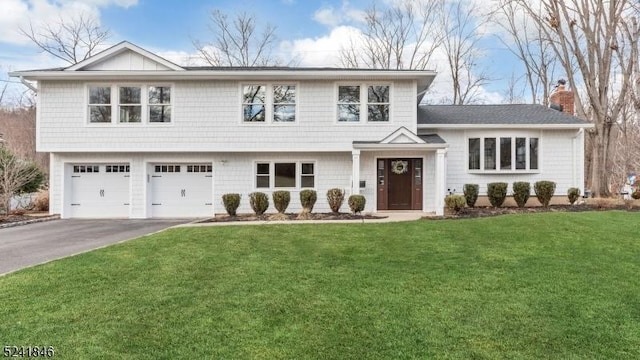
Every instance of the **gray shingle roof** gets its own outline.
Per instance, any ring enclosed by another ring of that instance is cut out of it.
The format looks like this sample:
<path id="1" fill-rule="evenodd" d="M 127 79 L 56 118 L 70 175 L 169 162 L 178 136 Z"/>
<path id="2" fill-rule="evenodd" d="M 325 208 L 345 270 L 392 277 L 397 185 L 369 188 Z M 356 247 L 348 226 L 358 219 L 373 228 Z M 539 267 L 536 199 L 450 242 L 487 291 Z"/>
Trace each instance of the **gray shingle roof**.
<path id="1" fill-rule="evenodd" d="M 422 105 L 418 107 L 418 125 L 434 125 L 438 124 L 447 125 L 554 125 L 560 124 L 574 125 L 584 125 L 589 123 L 578 118 L 556 110 L 551 109 L 542 105 L 522 104 L 506 104 L 504 105 Z"/>

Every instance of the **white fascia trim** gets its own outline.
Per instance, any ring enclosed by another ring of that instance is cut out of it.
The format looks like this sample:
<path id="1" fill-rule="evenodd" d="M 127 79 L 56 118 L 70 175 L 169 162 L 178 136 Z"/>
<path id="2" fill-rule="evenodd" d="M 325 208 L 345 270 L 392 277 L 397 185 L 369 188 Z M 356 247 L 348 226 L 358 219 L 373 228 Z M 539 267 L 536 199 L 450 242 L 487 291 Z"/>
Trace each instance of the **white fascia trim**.
<path id="1" fill-rule="evenodd" d="M 360 70 L 337 71 L 305 70 L 219 70 L 149 71 L 140 70 L 132 71 L 88 71 L 19 71 L 8 73 L 14 77 L 22 76 L 29 80 L 109 80 L 116 79 L 122 81 L 153 79 L 158 80 L 189 80 L 193 79 L 202 80 L 216 80 L 271 81 L 275 79 L 279 81 L 296 80 L 320 80 L 347 81 L 356 79 L 377 81 L 410 80 L 416 80 L 429 83 L 431 78 L 435 76 L 435 72 L 425 71 L 382 71 Z"/>
<path id="2" fill-rule="evenodd" d="M 382 144 L 391 144 L 391 142 L 400 136 L 403 135 L 409 138 L 415 142 L 413 143 L 420 144 L 425 144 L 425 142 L 415 134 L 406 128 L 407 127 L 402 126 L 386 137 L 382 140 L 379 142 Z"/>
<path id="3" fill-rule="evenodd" d="M 369 150 L 373 151 L 386 150 L 432 150 L 445 149 L 450 146 L 447 144 L 353 144 L 353 149 L 357 149 L 366 151 Z"/>
<path id="4" fill-rule="evenodd" d="M 234 153 L 344 153 L 342 152 L 351 154 L 353 148 L 350 146 L 345 148 L 327 149 L 302 149 L 298 148 L 278 149 L 262 149 L 258 148 L 246 149 L 233 149 L 229 148 L 221 149 L 205 149 L 183 148 L 146 148 L 142 149 L 138 148 L 120 148 L 116 149 L 94 148 L 43 148 L 38 150 L 39 152 L 60 153 L 68 153 L 72 154 L 81 153 L 110 154 L 135 153 L 139 154 L 162 153 L 182 153 L 186 154 L 193 153 L 219 154 Z"/>
<path id="5" fill-rule="evenodd" d="M 479 124 L 475 125 L 465 124 L 433 124 L 431 125 L 419 124 L 417 129 L 428 129 L 432 130 L 443 129 L 457 129 L 461 130 L 465 129 L 469 130 L 484 129 L 505 130 L 506 129 L 549 129 L 553 130 L 570 129 L 576 129 L 595 128 L 594 124 L 590 123 L 585 124 Z"/>

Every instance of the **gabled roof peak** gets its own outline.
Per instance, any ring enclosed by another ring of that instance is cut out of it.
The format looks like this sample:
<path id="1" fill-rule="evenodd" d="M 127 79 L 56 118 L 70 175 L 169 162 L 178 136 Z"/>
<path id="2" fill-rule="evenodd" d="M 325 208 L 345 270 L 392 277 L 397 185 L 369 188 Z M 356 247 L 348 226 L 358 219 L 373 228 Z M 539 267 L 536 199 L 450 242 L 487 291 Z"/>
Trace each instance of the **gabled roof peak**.
<path id="1" fill-rule="evenodd" d="M 106 49 L 78 63 L 66 68 L 65 71 L 76 71 L 81 70 L 120 54 L 126 51 L 130 51 L 155 62 L 171 70 L 182 71 L 185 69 L 180 66 L 155 54 L 127 41 L 121 41 L 121 42 Z"/>

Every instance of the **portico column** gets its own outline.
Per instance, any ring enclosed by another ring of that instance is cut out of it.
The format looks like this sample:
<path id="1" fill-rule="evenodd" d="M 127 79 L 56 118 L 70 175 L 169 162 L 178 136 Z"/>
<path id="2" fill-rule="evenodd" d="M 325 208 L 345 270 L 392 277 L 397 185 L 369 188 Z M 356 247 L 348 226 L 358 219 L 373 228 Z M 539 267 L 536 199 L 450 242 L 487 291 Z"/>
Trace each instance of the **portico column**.
<path id="1" fill-rule="evenodd" d="M 446 183 L 446 168 L 445 159 L 446 149 L 438 149 L 436 155 L 436 184 L 435 188 L 436 210 L 436 215 L 440 216 L 444 215 L 444 202 Z"/>
<path id="2" fill-rule="evenodd" d="M 360 172 L 360 150 L 352 150 L 352 190 L 350 194 L 355 195 L 359 194 Z"/>

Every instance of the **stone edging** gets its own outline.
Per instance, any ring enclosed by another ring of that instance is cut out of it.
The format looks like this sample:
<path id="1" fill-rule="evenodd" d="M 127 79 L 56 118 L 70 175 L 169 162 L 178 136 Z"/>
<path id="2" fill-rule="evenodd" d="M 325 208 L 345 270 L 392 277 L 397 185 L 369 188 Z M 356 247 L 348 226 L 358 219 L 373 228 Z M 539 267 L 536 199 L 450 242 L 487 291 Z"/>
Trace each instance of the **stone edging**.
<path id="1" fill-rule="evenodd" d="M 60 219 L 60 215 L 53 215 L 51 216 L 36 218 L 28 220 L 13 222 L 8 223 L 4 224 L 0 224 L 0 229 L 7 228 L 35 223 L 51 221 Z"/>

